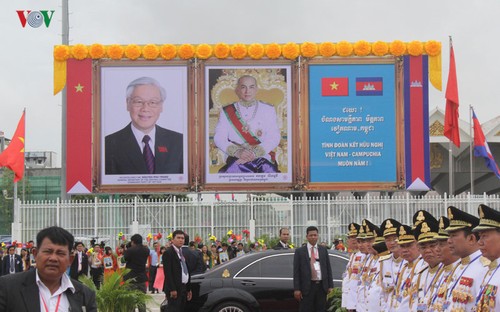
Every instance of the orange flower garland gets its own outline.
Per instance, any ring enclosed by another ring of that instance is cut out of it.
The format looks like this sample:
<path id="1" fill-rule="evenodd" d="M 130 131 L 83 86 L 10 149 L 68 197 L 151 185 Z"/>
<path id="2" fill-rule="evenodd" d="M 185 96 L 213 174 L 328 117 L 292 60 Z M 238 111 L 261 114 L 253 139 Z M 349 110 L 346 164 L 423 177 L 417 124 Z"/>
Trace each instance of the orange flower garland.
<path id="1" fill-rule="evenodd" d="M 145 59 L 149 60 L 153 60 L 156 59 L 159 55 L 160 54 L 160 50 L 157 45 L 153 44 L 148 44 L 144 46 L 142 50 L 142 53 Z"/>
<path id="2" fill-rule="evenodd" d="M 178 52 L 178 54 L 181 59 L 188 59 L 193 58 L 195 53 L 195 49 L 193 45 L 189 44 L 183 44 L 179 47 Z"/>
<path id="3" fill-rule="evenodd" d="M 122 46 L 117 44 L 113 44 L 113 45 L 108 46 L 107 51 L 107 55 L 112 59 L 117 60 L 122 58 L 123 56 L 124 50 Z"/>
<path id="4" fill-rule="evenodd" d="M 281 47 L 279 44 L 275 43 L 271 43 L 266 46 L 265 49 L 266 56 L 270 59 L 276 59 L 280 57 L 281 55 Z"/>
<path id="5" fill-rule="evenodd" d="M 318 48 L 316 44 L 312 42 L 305 42 L 301 44 L 300 48 L 302 56 L 309 58 L 311 58 L 317 55 Z"/>
<path id="6" fill-rule="evenodd" d="M 92 59 L 99 59 L 105 57 L 106 51 L 105 47 L 101 44 L 99 44 L 95 43 L 90 46 L 89 53 Z"/>
<path id="7" fill-rule="evenodd" d="M 412 42 L 408 43 L 407 50 L 408 48 L 408 53 L 412 56 L 418 56 L 422 55 L 424 49 L 423 47 L 423 43 L 420 41 L 414 40 L 416 41 L 410 41 Z"/>
<path id="8" fill-rule="evenodd" d="M 355 55 L 360 56 L 367 56 L 371 51 L 371 47 L 370 43 L 364 40 L 358 40 L 354 45 L 354 51 Z"/>
<path id="9" fill-rule="evenodd" d="M 88 49 L 86 45 L 81 44 L 77 44 L 71 47 L 71 53 L 74 58 L 78 60 L 82 60 L 88 57 Z"/>
<path id="10" fill-rule="evenodd" d="M 168 60 L 175 58 L 177 54 L 177 49 L 175 45 L 171 44 L 165 44 L 161 46 L 160 50 L 160 54 L 163 59 Z"/>
<path id="11" fill-rule="evenodd" d="M 224 59 L 228 57 L 230 53 L 230 48 L 228 44 L 224 43 L 217 43 L 215 46 L 214 50 L 214 54 L 217 58 L 222 59 Z"/>
<path id="12" fill-rule="evenodd" d="M 336 47 L 334 43 L 330 42 L 324 42 L 320 44 L 319 48 L 319 52 L 321 56 L 325 57 L 329 57 L 333 56 L 336 52 Z"/>
<path id="13" fill-rule="evenodd" d="M 252 43 L 248 48 L 248 55 L 253 59 L 261 59 L 264 55 L 265 52 L 264 45 L 263 45 L 259 43 Z"/>
<path id="14" fill-rule="evenodd" d="M 69 47 L 65 45 L 59 45 L 55 46 L 53 51 L 54 59 L 57 61 L 65 61 L 69 58 L 70 54 Z"/>
<path id="15" fill-rule="evenodd" d="M 337 43 L 337 52 L 340 56 L 344 57 L 349 56 L 351 55 L 353 51 L 353 47 L 351 43 L 347 41 L 341 41 Z"/>
<path id="16" fill-rule="evenodd" d="M 440 42 L 433 40 L 428 40 L 424 45 L 425 52 L 430 56 L 436 56 L 440 54 L 441 52 L 441 42 Z"/>
<path id="17" fill-rule="evenodd" d="M 293 42 L 289 42 L 283 45 L 283 56 L 288 59 L 293 60 L 297 58 L 299 56 L 300 52 L 299 45 Z"/>
<path id="18" fill-rule="evenodd" d="M 243 59 L 247 54 L 247 49 L 245 44 L 238 43 L 231 46 L 231 54 L 234 59 Z"/>
<path id="19" fill-rule="evenodd" d="M 141 56 L 141 49 L 138 45 L 134 44 L 129 44 L 125 49 L 125 56 L 130 59 L 133 60 L 135 60 Z"/>
<path id="20" fill-rule="evenodd" d="M 377 56 L 383 56 L 387 54 L 389 50 L 389 47 L 387 43 L 382 41 L 378 41 L 372 44 L 372 53 Z"/>
<path id="21" fill-rule="evenodd" d="M 406 44 L 403 42 L 399 40 L 394 40 L 394 41 L 390 43 L 389 49 L 392 55 L 396 56 L 400 56 L 404 54 L 406 51 Z"/>
<path id="22" fill-rule="evenodd" d="M 212 54 L 213 50 L 211 45 L 205 44 L 201 44 L 196 47 L 196 51 L 195 54 L 197 58 L 202 59 L 207 59 L 212 56 Z"/>

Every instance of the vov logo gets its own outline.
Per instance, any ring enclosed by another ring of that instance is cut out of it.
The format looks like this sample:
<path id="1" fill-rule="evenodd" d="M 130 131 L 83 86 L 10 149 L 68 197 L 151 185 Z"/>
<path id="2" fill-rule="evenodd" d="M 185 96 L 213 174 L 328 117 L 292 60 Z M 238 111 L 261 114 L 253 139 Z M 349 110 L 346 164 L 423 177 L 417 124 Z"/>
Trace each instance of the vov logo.
<path id="1" fill-rule="evenodd" d="M 25 10 L 16 10 L 22 27 L 25 28 L 26 24 L 27 24 L 33 28 L 38 28 L 44 24 L 48 28 L 51 22 L 55 10 L 41 10 L 37 11 Z"/>

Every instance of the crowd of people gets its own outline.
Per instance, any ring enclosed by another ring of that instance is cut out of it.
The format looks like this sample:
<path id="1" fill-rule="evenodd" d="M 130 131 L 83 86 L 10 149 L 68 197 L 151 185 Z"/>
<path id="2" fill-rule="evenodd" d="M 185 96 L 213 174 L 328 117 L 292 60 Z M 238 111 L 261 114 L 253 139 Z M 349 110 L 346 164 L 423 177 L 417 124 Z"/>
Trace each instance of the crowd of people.
<path id="1" fill-rule="evenodd" d="M 365 219 L 359 224 L 353 223 L 349 224 L 348 247 L 352 252 L 343 277 L 342 306 L 349 311 L 481 311 L 500 311 L 499 295 L 500 273 L 500 212 L 482 204 L 478 208 L 478 217 L 452 206 L 447 208 L 447 215 L 436 218 L 424 210 L 417 211 L 413 217 L 413 224 L 405 225 L 391 218 L 383 221 L 380 227 Z"/>

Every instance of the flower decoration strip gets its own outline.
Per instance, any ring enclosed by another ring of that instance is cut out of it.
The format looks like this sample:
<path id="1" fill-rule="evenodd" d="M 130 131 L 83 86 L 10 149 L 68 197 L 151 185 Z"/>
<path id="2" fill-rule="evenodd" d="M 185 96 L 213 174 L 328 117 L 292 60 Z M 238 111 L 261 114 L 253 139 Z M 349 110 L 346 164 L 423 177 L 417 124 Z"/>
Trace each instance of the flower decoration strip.
<path id="1" fill-rule="evenodd" d="M 366 56 L 370 54 L 371 50 L 371 44 L 368 42 L 364 40 L 358 40 L 354 45 L 354 54 L 357 56 Z"/>
<path id="2" fill-rule="evenodd" d="M 414 40 L 416 41 L 411 41 L 407 46 L 408 53 L 412 56 L 421 56 L 424 50 L 424 46 L 422 42 L 420 41 Z"/>
<path id="3" fill-rule="evenodd" d="M 141 49 L 138 45 L 134 44 L 129 44 L 125 49 L 125 56 L 128 58 L 132 60 L 134 60 L 138 59 L 141 55 Z"/>
<path id="4" fill-rule="evenodd" d="M 108 46 L 107 51 L 107 55 L 112 59 L 117 60 L 122 58 L 123 56 L 124 50 L 122 46 L 117 44 L 113 44 L 113 45 Z"/>
<path id="5" fill-rule="evenodd" d="M 102 58 L 106 56 L 106 49 L 102 44 L 94 43 L 96 44 L 92 44 L 89 49 L 89 54 L 92 59 L 98 59 Z"/>
<path id="6" fill-rule="evenodd" d="M 389 51 L 389 45 L 385 42 L 381 41 L 377 41 L 372 44 L 372 53 L 377 56 L 382 56 L 386 55 Z"/>
<path id="7" fill-rule="evenodd" d="M 212 56 L 213 50 L 212 46 L 208 44 L 201 44 L 196 47 L 196 49 L 195 56 L 200 59 L 207 59 Z"/>
<path id="8" fill-rule="evenodd" d="M 238 43 L 231 46 L 231 54 L 234 59 L 243 59 L 247 54 L 247 50 L 246 45 L 241 43 Z"/>
<path id="9" fill-rule="evenodd" d="M 166 60 L 170 60 L 176 57 L 177 55 L 177 49 L 175 45 L 171 44 L 165 44 L 161 46 L 160 50 L 160 54 L 162 58 Z"/>
<path id="10" fill-rule="evenodd" d="M 88 49 L 86 45 L 81 44 L 77 44 L 71 47 L 71 54 L 74 58 L 78 60 L 82 60 L 88 57 Z"/>
<path id="11" fill-rule="evenodd" d="M 333 56 L 336 52 L 336 46 L 334 43 L 330 42 L 324 42 L 320 44 L 319 49 L 318 49 L 321 56 L 324 57 L 329 57 Z"/>
<path id="12" fill-rule="evenodd" d="M 214 48 L 214 54 L 217 58 L 222 59 L 224 59 L 228 57 L 230 53 L 230 48 L 228 44 L 224 43 L 217 43 Z"/>
<path id="13" fill-rule="evenodd" d="M 160 50 L 158 46 L 154 44 L 148 44 L 144 46 L 142 50 L 142 54 L 146 60 L 152 60 L 157 59 L 160 53 Z"/>
<path id="14" fill-rule="evenodd" d="M 318 52 L 318 45 L 317 47 L 316 43 L 310 42 L 305 42 L 300 45 L 300 51 L 302 56 L 307 58 L 311 58 L 316 56 Z"/>
<path id="15" fill-rule="evenodd" d="M 433 40 L 428 40 L 424 45 L 425 52 L 430 56 L 437 56 L 441 54 L 441 42 L 440 42 Z"/>
<path id="16" fill-rule="evenodd" d="M 338 55 L 344 57 L 352 55 L 353 49 L 353 47 L 351 43 L 347 41 L 341 41 L 337 43 L 337 51 Z"/>
<path id="17" fill-rule="evenodd" d="M 284 45 L 283 46 L 282 52 L 284 57 L 288 59 L 293 60 L 297 58 L 299 56 L 300 52 L 300 48 L 298 44 L 293 42 L 289 42 Z"/>
<path id="18" fill-rule="evenodd" d="M 193 58 L 195 54 L 195 49 L 193 45 L 191 44 L 183 44 L 179 47 L 178 52 L 178 54 L 180 58 L 185 60 L 188 59 Z"/>
<path id="19" fill-rule="evenodd" d="M 266 56 L 270 59 L 276 59 L 280 57 L 282 52 L 281 46 L 279 44 L 275 43 L 271 43 L 271 44 L 266 45 L 265 50 Z"/>
<path id="20" fill-rule="evenodd" d="M 394 40 L 394 41 L 390 43 L 389 50 L 392 55 L 397 56 L 401 56 L 405 54 L 406 50 L 406 44 L 403 42 L 399 40 Z"/>
<path id="21" fill-rule="evenodd" d="M 265 49 L 263 44 L 257 43 L 252 43 L 248 48 L 248 55 L 253 59 L 260 59 L 264 56 L 265 52 Z"/>
<path id="22" fill-rule="evenodd" d="M 56 45 L 54 48 L 53 52 L 54 58 L 57 61 L 65 61 L 69 58 L 70 54 L 70 50 L 68 46 L 64 45 Z"/>

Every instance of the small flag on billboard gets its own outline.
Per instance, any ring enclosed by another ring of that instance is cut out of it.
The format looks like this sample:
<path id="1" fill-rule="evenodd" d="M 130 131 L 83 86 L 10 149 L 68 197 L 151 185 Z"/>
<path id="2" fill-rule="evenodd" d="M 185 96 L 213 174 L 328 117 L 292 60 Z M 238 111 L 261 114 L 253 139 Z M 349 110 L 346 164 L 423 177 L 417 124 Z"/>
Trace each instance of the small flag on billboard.
<path id="1" fill-rule="evenodd" d="M 356 96 L 379 96 L 383 95 L 383 77 L 356 77 Z"/>
<path id="2" fill-rule="evenodd" d="M 331 78 L 329 77 L 327 78 L 322 78 L 322 96 L 348 96 L 349 94 L 349 90 L 348 85 L 349 81 L 348 77 L 335 77 Z"/>

